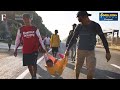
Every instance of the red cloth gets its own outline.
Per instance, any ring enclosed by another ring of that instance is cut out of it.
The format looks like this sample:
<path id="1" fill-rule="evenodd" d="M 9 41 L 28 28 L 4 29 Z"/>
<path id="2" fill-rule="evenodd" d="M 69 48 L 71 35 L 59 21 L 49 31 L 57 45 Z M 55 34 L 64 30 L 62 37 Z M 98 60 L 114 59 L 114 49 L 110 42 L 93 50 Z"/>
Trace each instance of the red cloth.
<path id="1" fill-rule="evenodd" d="M 64 55 L 59 53 L 58 56 L 59 54 L 60 58 L 64 58 Z"/>

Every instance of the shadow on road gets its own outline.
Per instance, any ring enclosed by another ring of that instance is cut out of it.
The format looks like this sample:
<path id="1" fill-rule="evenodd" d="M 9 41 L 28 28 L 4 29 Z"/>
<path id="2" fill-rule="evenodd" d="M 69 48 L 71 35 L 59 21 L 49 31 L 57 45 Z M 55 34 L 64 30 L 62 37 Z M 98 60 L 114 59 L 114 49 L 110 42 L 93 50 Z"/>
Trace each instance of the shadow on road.
<path id="1" fill-rule="evenodd" d="M 120 74 L 110 71 L 106 70 L 101 70 L 97 68 L 96 69 L 94 77 L 96 79 L 120 79 Z"/>
<path id="2" fill-rule="evenodd" d="M 75 65 L 72 63 L 68 63 L 66 67 L 70 68 L 70 69 L 74 70 Z M 84 65 L 81 70 L 81 73 L 85 74 L 86 75 L 87 75 L 87 71 Z"/>
<path id="3" fill-rule="evenodd" d="M 96 68 L 94 78 L 97 79 L 120 79 L 120 74 L 110 71 L 106 70 L 103 70 Z M 87 75 L 87 70 L 85 66 L 83 66 L 81 70 L 81 73 Z M 70 68 L 70 69 L 74 70 L 74 66 L 75 68 L 74 64 L 70 63 L 68 63 L 66 67 Z"/>
<path id="4" fill-rule="evenodd" d="M 64 79 L 60 76 L 61 77 L 55 77 L 50 75 L 47 71 L 43 69 L 38 65 L 37 66 L 37 74 L 39 74 L 41 76 L 37 78 L 40 79 Z"/>
<path id="5" fill-rule="evenodd" d="M 65 66 L 74 70 L 75 65 L 74 65 L 70 63 L 69 63 Z"/>

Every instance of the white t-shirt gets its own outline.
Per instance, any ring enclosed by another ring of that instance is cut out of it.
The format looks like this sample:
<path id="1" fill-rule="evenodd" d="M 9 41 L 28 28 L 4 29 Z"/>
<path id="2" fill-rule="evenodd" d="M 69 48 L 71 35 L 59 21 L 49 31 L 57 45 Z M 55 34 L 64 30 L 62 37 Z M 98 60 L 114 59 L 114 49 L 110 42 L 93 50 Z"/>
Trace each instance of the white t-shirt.
<path id="1" fill-rule="evenodd" d="M 44 39 L 44 43 L 48 45 L 50 45 L 50 38 L 49 37 L 45 37 Z"/>

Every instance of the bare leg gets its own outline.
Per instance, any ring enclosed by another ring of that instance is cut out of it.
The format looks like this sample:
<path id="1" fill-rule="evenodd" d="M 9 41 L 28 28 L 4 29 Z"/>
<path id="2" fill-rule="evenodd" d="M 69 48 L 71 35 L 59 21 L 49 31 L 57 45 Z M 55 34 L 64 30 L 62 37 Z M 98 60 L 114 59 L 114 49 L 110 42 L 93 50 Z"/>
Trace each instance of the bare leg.
<path id="1" fill-rule="evenodd" d="M 56 58 L 57 52 L 54 53 L 54 54 Z"/>
<path id="2" fill-rule="evenodd" d="M 53 52 L 53 57 L 55 57 L 55 52 Z"/>
<path id="3" fill-rule="evenodd" d="M 32 65 L 28 65 L 28 66 L 29 71 L 31 75 L 32 77 L 33 75 Z"/>
<path id="4" fill-rule="evenodd" d="M 31 66 L 33 65 L 28 65 L 28 68 L 30 73 L 32 77 L 36 77 L 37 67 L 37 65 Z"/>
<path id="5" fill-rule="evenodd" d="M 34 65 L 33 68 L 33 76 L 36 77 L 37 69 L 37 65 Z"/>
<path id="6" fill-rule="evenodd" d="M 9 50 L 9 52 L 11 48 L 11 44 L 8 44 Z"/>
<path id="7" fill-rule="evenodd" d="M 52 52 L 53 58 L 54 56 L 54 52 Z"/>

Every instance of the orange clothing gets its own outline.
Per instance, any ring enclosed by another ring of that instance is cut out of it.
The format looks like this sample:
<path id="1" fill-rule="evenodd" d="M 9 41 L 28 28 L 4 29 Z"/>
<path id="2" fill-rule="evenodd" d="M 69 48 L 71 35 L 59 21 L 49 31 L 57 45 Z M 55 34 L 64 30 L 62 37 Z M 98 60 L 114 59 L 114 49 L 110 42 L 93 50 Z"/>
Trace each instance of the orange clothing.
<path id="1" fill-rule="evenodd" d="M 60 76 L 65 68 L 67 64 L 68 60 L 68 57 L 64 57 L 63 59 L 60 59 L 56 61 L 54 57 L 51 59 L 51 56 L 50 59 L 53 60 L 53 62 L 55 62 L 53 67 L 48 67 L 46 66 L 48 72 L 52 75 L 56 76 Z M 49 58 L 49 56 L 47 57 Z"/>

